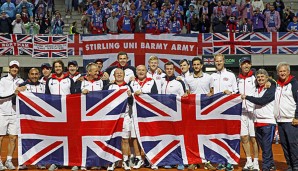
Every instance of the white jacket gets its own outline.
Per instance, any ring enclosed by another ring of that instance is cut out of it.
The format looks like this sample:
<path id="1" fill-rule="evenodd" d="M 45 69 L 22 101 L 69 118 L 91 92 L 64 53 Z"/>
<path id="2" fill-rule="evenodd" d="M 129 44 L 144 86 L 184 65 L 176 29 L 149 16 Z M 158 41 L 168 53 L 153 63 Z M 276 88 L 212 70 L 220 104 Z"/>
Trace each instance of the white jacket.
<path id="1" fill-rule="evenodd" d="M 252 102 L 255 104 L 254 111 L 254 122 L 257 123 L 263 123 L 274 124 L 276 123 L 274 115 L 274 107 L 275 89 L 275 85 L 272 85 L 269 89 L 259 88 L 260 89 L 255 89 L 255 92 L 253 96 L 247 96 L 246 98 L 247 100 Z"/>
<path id="2" fill-rule="evenodd" d="M 9 74 L 0 79 L 0 97 L 9 97 L 0 99 L 0 115 L 12 115 L 16 114 L 12 104 L 12 96 L 10 95 L 14 95 L 16 89 L 23 81 L 24 80 L 19 77 L 13 77 Z"/>
<path id="3" fill-rule="evenodd" d="M 60 95 L 64 95 L 73 94 L 75 91 L 75 87 L 73 79 L 68 77 L 65 77 L 61 79 L 57 79 L 56 75 L 54 74 L 52 74 L 52 77 L 47 80 L 45 88 L 45 93 L 47 94 Z"/>
<path id="4" fill-rule="evenodd" d="M 161 94 L 161 88 L 164 82 L 164 77 L 167 75 L 164 73 L 158 74 L 156 70 L 153 74 L 150 70 L 148 70 L 147 75 L 148 78 L 152 78 L 154 79 L 157 86 L 158 92 L 158 94 Z"/>
<path id="5" fill-rule="evenodd" d="M 298 83 L 296 79 L 294 78 L 290 78 L 288 83 L 283 84 L 278 81 L 277 82 L 277 86 L 275 94 L 274 114 L 276 118 L 277 122 L 292 122 L 293 118 L 298 118 L 297 103 L 297 99 Z"/>
<path id="6" fill-rule="evenodd" d="M 140 91 L 143 93 L 147 94 L 149 93 L 158 94 L 158 92 L 156 84 L 154 80 L 154 79 L 151 78 L 147 78 L 143 81 L 145 82 L 139 82 L 137 78 L 135 81 L 133 81 L 129 82 L 130 87 L 132 88 L 133 92 Z"/>
<path id="7" fill-rule="evenodd" d="M 176 80 L 176 78 L 177 77 L 173 76 L 169 78 L 166 78 L 161 90 L 161 94 L 172 94 L 180 96 L 184 95 L 184 94 L 186 91 L 184 82 L 181 80 Z"/>
<path id="8" fill-rule="evenodd" d="M 238 91 L 238 89 L 235 74 L 231 72 L 226 70 L 226 68 L 225 67 L 222 71 L 218 71 L 215 73 L 214 73 L 211 75 L 214 80 L 214 94 L 218 93 L 222 93 L 223 91 L 228 90 L 233 93 L 237 93 Z"/>
<path id="9" fill-rule="evenodd" d="M 239 92 L 240 94 L 244 94 L 248 96 L 253 96 L 255 92 L 256 89 L 255 80 L 256 79 L 251 70 L 249 74 L 247 77 L 246 77 L 240 74 L 239 75 L 237 79 L 238 86 Z M 254 107 L 253 103 L 250 102 L 245 99 L 242 104 L 242 112 L 252 112 Z"/>
<path id="10" fill-rule="evenodd" d="M 90 91 L 98 91 L 103 89 L 103 82 L 102 80 L 90 81 L 89 82 L 86 78 L 82 81 L 76 81 L 75 85 L 76 89 L 75 91 L 76 93 L 80 93 L 85 89 L 86 89 Z"/>

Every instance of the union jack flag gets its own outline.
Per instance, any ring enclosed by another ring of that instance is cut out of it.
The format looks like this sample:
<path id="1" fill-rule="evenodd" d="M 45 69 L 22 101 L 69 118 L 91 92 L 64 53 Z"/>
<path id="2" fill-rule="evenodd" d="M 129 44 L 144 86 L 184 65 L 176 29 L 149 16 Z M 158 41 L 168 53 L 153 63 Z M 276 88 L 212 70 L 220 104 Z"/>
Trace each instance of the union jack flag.
<path id="1" fill-rule="evenodd" d="M 262 33 L 256 32 L 251 34 L 251 52 L 255 54 L 298 54 L 298 40 L 297 42 L 298 37 L 298 33 L 292 32 L 278 32 Z"/>
<path id="2" fill-rule="evenodd" d="M 123 119 L 119 116 L 125 112 L 127 101 L 127 89 L 119 89 L 121 90 L 109 91 L 92 92 L 87 95 L 83 95 L 79 94 L 63 96 L 42 94 L 23 93 L 19 93 L 17 103 L 17 110 L 20 118 L 19 122 L 20 126 L 19 139 L 19 164 L 35 165 L 36 164 L 54 164 L 68 166 L 103 166 L 122 159 L 122 155 L 120 147 L 121 143 L 121 133 L 123 125 Z"/>
<path id="3" fill-rule="evenodd" d="M 200 33 L 199 36 L 199 43 L 201 48 L 198 49 L 198 54 L 213 54 L 214 50 L 213 52 L 213 34 L 211 33 Z"/>
<path id="4" fill-rule="evenodd" d="M 128 53 L 129 58 L 132 62 L 132 64 L 138 65 L 145 64 L 147 59 L 152 55 L 156 55 L 158 57 L 166 58 L 167 60 L 171 60 L 171 57 L 176 58 L 180 60 L 184 58 L 197 56 L 198 52 L 198 34 L 187 35 L 179 34 L 180 35 L 168 34 L 153 35 L 151 34 L 123 34 L 117 35 L 105 34 L 107 35 L 87 36 L 83 36 L 83 59 L 85 60 L 101 58 L 110 58 L 117 59 L 117 55 L 119 51 L 124 51 Z M 112 61 L 107 65 L 103 67 L 107 67 L 115 61 Z"/>
<path id="5" fill-rule="evenodd" d="M 207 160 L 216 163 L 226 163 L 237 164 L 240 158 L 240 118 L 242 101 L 239 95 L 227 95 L 219 94 L 209 97 L 205 95 L 190 95 L 187 97 L 178 97 L 174 95 L 145 95 L 135 96 L 134 113 L 138 114 L 134 119 L 137 135 L 147 157 L 152 164 L 159 165 L 193 164 L 201 163 Z"/>
<path id="6" fill-rule="evenodd" d="M 68 56 L 68 37 L 64 35 L 46 36 L 39 35 L 35 35 L 33 39 L 34 44 L 33 49 L 32 57 L 35 58 L 67 58 Z"/>
<path id="7" fill-rule="evenodd" d="M 31 55 L 32 53 L 32 36 L 30 35 L 20 35 L 12 34 L 8 34 L 6 35 L 0 35 L 0 55 Z"/>
<path id="8" fill-rule="evenodd" d="M 82 37 L 82 36 L 78 34 L 74 34 L 72 35 L 68 35 L 68 56 L 75 56 L 82 55 L 83 48 Z"/>
<path id="9" fill-rule="evenodd" d="M 250 34 L 234 33 L 213 33 L 213 39 L 214 53 L 217 54 L 219 53 L 224 54 L 250 54 L 251 50 L 250 38 Z"/>

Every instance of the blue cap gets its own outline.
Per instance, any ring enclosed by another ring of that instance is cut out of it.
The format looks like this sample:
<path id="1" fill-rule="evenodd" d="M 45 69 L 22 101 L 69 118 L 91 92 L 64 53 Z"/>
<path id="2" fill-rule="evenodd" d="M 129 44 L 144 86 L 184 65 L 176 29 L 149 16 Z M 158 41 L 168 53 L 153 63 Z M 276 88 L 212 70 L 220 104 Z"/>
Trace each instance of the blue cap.
<path id="1" fill-rule="evenodd" d="M 41 65 L 41 69 L 45 68 L 50 69 L 51 67 L 52 66 L 48 63 L 44 63 Z"/>
<path id="2" fill-rule="evenodd" d="M 71 65 L 78 66 L 78 65 L 77 61 L 73 60 L 72 60 L 68 62 L 68 66 Z"/>
<path id="3" fill-rule="evenodd" d="M 251 58 L 249 57 L 242 57 L 239 62 L 241 64 L 245 62 L 247 62 L 251 63 Z"/>

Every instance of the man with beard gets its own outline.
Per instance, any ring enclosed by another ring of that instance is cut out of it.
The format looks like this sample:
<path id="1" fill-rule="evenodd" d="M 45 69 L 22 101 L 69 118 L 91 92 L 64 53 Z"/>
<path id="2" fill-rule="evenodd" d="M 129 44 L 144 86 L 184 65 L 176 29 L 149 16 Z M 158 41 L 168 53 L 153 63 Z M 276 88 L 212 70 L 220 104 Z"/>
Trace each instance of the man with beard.
<path id="1" fill-rule="evenodd" d="M 31 68 L 29 71 L 28 76 L 29 80 L 28 78 L 26 81 L 19 85 L 15 92 L 16 94 L 20 91 L 24 91 L 36 93 L 45 93 L 45 85 L 40 82 L 39 81 L 40 73 L 38 69 L 36 68 Z"/>
<path id="2" fill-rule="evenodd" d="M 270 5 L 270 12 L 265 13 L 265 26 L 267 30 L 267 32 L 277 32 L 279 30 L 281 23 L 280 15 L 278 11 L 275 11 L 275 9 L 273 5 Z"/>

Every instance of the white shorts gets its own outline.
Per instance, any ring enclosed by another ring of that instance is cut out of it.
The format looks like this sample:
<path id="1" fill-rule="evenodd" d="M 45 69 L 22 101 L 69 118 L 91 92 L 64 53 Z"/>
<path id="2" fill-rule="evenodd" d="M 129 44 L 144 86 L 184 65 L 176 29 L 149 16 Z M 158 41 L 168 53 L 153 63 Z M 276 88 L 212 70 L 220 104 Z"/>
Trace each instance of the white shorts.
<path id="1" fill-rule="evenodd" d="M 124 118 L 123 125 L 122 134 L 122 138 L 123 138 L 127 139 L 130 138 L 131 128 L 131 123 L 132 121 L 130 117 L 128 116 L 130 115 L 125 115 Z"/>
<path id="2" fill-rule="evenodd" d="M 131 138 L 136 138 L 137 136 L 136 135 L 135 124 L 133 119 L 132 117 L 131 126 Z"/>
<path id="3" fill-rule="evenodd" d="M 253 117 L 253 113 L 251 112 L 242 112 L 241 121 L 241 130 L 240 135 L 243 136 L 248 135 L 252 137 L 255 137 L 255 131 Z"/>
<path id="4" fill-rule="evenodd" d="M 0 115 L 0 135 L 7 135 L 5 134 L 13 135 L 17 135 L 17 116 L 15 115 Z"/>

